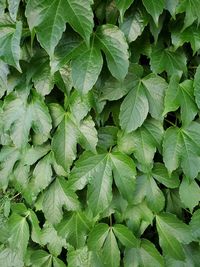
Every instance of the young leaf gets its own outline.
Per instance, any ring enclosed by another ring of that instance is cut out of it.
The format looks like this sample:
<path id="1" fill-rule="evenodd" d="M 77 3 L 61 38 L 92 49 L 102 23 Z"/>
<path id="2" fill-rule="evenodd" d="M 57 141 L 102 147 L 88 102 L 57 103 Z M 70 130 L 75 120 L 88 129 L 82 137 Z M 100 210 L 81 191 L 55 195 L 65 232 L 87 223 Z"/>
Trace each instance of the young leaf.
<path id="1" fill-rule="evenodd" d="M 98 223 L 89 234 L 88 241 L 88 246 L 89 250 L 97 250 L 96 251 L 100 250 L 103 245 L 108 234 L 109 229 L 108 225 L 103 223 Z"/>
<path id="2" fill-rule="evenodd" d="M 26 14 L 31 32 L 35 28 L 39 42 L 51 57 L 53 57 L 54 51 L 56 46 L 61 38 L 62 34 L 65 30 L 65 25 L 67 21 L 86 41 L 88 45 L 90 36 L 93 26 L 93 17 L 91 9 L 89 2 L 83 0 L 78 3 L 73 0 L 69 0 L 65 1 L 61 0 L 41 2 L 37 0 L 32 1 L 28 1 L 26 9 Z"/>

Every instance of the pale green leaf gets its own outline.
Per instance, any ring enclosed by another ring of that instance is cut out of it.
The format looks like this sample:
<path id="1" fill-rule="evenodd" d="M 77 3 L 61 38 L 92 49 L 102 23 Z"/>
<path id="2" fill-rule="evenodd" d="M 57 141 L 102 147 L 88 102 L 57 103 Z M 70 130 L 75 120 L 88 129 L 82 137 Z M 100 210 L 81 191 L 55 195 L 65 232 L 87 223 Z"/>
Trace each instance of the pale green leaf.
<path id="1" fill-rule="evenodd" d="M 18 10 L 20 2 L 20 0 L 8 0 L 8 8 L 10 16 L 14 22 L 15 21 L 16 21 Z"/>

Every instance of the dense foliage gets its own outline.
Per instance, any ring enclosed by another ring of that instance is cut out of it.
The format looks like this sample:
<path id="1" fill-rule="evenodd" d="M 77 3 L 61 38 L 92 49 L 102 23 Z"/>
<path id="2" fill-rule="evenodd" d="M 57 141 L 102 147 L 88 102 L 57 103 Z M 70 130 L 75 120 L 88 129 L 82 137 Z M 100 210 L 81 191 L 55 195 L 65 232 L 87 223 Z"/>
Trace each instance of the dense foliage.
<path id="1" fill-rule="evenodd" d="M 162 267 L 200 267 L 200 211 L 199 207 L 200 193 L 200 65 L 200 25 L 200 0 L 20 0 L 0 0 L 0 123 L 0 266 L 9 267 L 65 267 Z"/>

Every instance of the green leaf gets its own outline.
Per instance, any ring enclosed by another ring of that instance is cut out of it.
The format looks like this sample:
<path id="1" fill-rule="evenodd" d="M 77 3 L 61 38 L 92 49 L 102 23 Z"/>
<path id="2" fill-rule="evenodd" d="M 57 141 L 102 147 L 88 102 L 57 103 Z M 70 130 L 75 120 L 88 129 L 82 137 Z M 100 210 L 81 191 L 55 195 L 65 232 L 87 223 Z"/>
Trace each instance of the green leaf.
<path id="1" fill-rule="evenodd" d="M 87 200 L 89 208 L 93 211 L 93 216 L 99 215 L 98 214 L 103 212 L 110 205 L 112 198 L 112 165 L 109 157 L 106 155 L 102 161 L 96 166 L 89 181 L 88 189 L 87 194 Z M 90 160 L 94 160 L 94 156 L 93 159 Z"/>
<path id="2" fill-rule="evenodd" d="M 121 98 L 129 92 L 134 86 L 138 81 L 141 76 L 142 76 L 143 70 L 141 66 L 137 64 L 130 64 L 128 73 L 123 81 L 120 81 L 111 76 L 109 76 L 109 78 L 105 80 L 105 83 L 102 89 L 101 101 L 102 100 L 111 100 L 109 101 L 117 100 Z"/>
<path id="3" fill-rule="evenodd" d="M 23 267 L 24 265 L 23 261 L 19 254 L 11 249 L 10 248 L 6 248 L 0 251 L 0 263 L 2 266 L 9 267 L 14 265 L 12 264 L 14 263 L 15 265 L 14 266 L 17 267 Z"/>
<path id="4" fill-rule="evenodd" d="M 90 90 L 91 90 L 97 80 L 102 68 L 103 62 L 102 56 L 100 50 L 98 49 L 93 45 L 88 49 L 86 46 L 83 53 L 72 61 L 72 72 L 73 86 L 81 93 L 85 94 Z"/>
<path id="5" fill-rule="evenodd" d="M 158 25 L 158 21 L 159 17 L 162 13 L 164 8 L 165 8 L 165 1 L 163 0 L 154 1 L 152 0 L 142 0 L 143 3 L 147 11 L 152 17 L 153 18 L 156 25 Z"/>
<path id="6" fill-rule="evenodd" d="M 181 107 L 181 118 L 183 125 L 188 125 L 195 117 L 198 111 L 198 109 L 195 102 L 194 95 L 193 82 L 190 80 L 186 80 L 180 84 L 179 87 L 179 100 Z"/>
<path id="7" fill-rule="evenodd" d="M 170 175 L 169 174 L 164 164 L 159 163 L 155 163 L 153 168 L 152 171 L 152 175 L 158 182 L 163 184 L 164 185 L 169 188 L 176 188 L 178 187 L 180 182 L 178 176 L 175 172 Z"/>
<path id="8" fill-rule="evenodd" d="M 75 250 L 70 249 L 68 252 L 68 267 L 80 267 L 78 266 L 85 267 L 93 267 L 91 266 L 99 267 L 103 267 L 103 265 L 102 261 L 97 253 L 93 251 L 88 251 L 88 249 L 86 246 L 79 249 Z"/>
<path id="9" fill-rule="evenodd" d="M 152 267 L 157 266 L 159 267 L 164 266 L 164 261 L 162 257 L 159 253 L 155 247 L 149 240 L 145 239 L 143 239 L 141 243 L 140 254 L 140 266 L 143 267 L 147 266 Z"/>
<path id="10" fill-rule="evenodd" d="M 161 142 L 163 137 L 163 129 L 160 122 L 155 121 L 157 120 L 151 119 L 147 119 L 144 123 L 140 128 L 133 132 L 129 134 L 124 133 L 123 135 L 118 137 L 118 143 L 119 149 L 123 152 L 127 153 L 127 146 L 128 148 L 128 153 L 134 153 L 134 155 L 140 164 L 140 168 L 144 170 L 148 170 L 152 168 L 154 154 L 155 154 L 157 147 L 160 151 L 161 146 Z"/>
<path id="11" fill-rule="evenodd" d="M 102 255 L 105 267 L 119 267 L 120 265 L 120 253 L 115 236 L 112 229 L 110 229 L 108 235 L 107 235 L 105 243 L 103 247 Z"/>
<path id="12" fill-rule="evenodd" d="M 133 2 L 135 0 L 115 0 L 117 8 L 118 8 L 120 13 L 120 18 L 122 22 L 123 20 L 124 14 L 125 12 L 130 6 Z"/>
<path id="13" fill-rule="evenodd" d="M 92 224 L 90 220 L 87 215 L 83 212 L 77 212 L 72 215 L 73 216 L 68 216 L 64 217 L 62 221 L 60 223 L 56 228 L 58 233 L 61 237 L 66 239 L 68 243 L 70 243 L 75 248 L 80 248 L 84 246 L 86 242 L 86 238 L 92 226 Z"/>
<path id="14" fill-rule="evenodd" d="M 120 26 L 120 28 L 124 34 L 128 41 L 130 43 L 136 40 L 138 36 L 140 36 L 148 22 L 147 18 L 144 13 L 143 10 L 138 9 L 131 15 L 127 17 L 125 17 L 124 21 Z"/>
<path id="15" fill-rule="evenodd" d="M 33 210 L 30 209 L 29 212 L 29 218 L 28 216 L 30 223 L 31 221 L 31 239 L 36 243 L 41 244 L 41 229 L 39 225 L 39 221 L 36 215 L 33 211 Z"/>
<path id="16" fill-rule="evenodd" d="M 194 90 L 195 100 L 197 104 L 198 108 L 200 108 L 200 66 L 198 66 L 198 69 L 197 67 L 196 72 L 194 78 Z"/>
<path id="17" fill-rule="evenodd" d="M 102 49 L 106 56 L 108 67 L 111 73 L 115 78 L 119 80 L 123 80 L 128 72 L 129 63 L 128 58 L 129 58 L 128 51 L 128 46 L 125 39 L 123 32 L 116 26 L 109 24 L 105 25 L 100 26 L 95 34 L 97 43 L 101 49 Z"/>
<path id="18" fill-rule="evenodd" d="M 108 225 L 103 223 L 98 223 L 89 234 L 88 240 L 87 242 L 89 250 L 100 250 L 100 249 L 103 245 L 108 234 L 109 229 Z"/>
<path id="19" fill-rule="evenodd" d="M 147 116 L 149 109 L 149 104 L 146 96 L 145 91 L 144 85 L 140 82 L 139 82 L 136 87 L 131 90 L 125 98 L 122 103 L 120 109 L 120 116 L 119 114 L 120 124 L 122 128 L 122 129 L 129 133 L 130 132 L 135 130 L 142 125 Z"/>
<path id="20" fill-rule="evenodd" d="M 189 27 L 195 20 L 197 20 L 199 25 L 200 20 L 200 16 L 198 10 L 197 12 L 199 4 L 199 0 L 184 0 L 180 2 L 177 8 L 177 9 L 176 13 L 180 13 L 185 12 L 184 28 L 185 28 Z"/>
<path id="21" fill-rule="evenodd" d="M 56 257 L 61 253 L 63 247 L 66 247 L 66 240 L 62 237 L 58 236 L 58 234 L 54 227 L 50 224 L 45 224 L 45 225 L 42 230 L 41 235 L 41 242 L 43 246 L 47 245 L 47 247 L 50 253 Z"/>
<path id="22" fill-rule="evenodd" d="M 171 127 L 167 129 L 164 135 L 163 146 L 163 158 L 165 165 L 171 175 L 172 171 L 173 171 L 177 169 L 180 163 L 182 151 L 182 145 L 181 134 L 180 129 L 173 127 Z"/>
<path id="23" fill-rule="evenodd" d="M 40 1 L 36 0 L 33 1 L 28 1 L 26 9 L 26 14 L 31 32 L 35 28 L 39 42 L 51 57 L 53 57 L 54 51 L 56 46 L 61 38 L 62 34 L 65 30 L 65 23 L 68 22 L 86 41 L 88 45 L 90 36 L 93 26 L 93 20 L 92 11 L 90 5 L 88 1 L 83 0 L 78 3 L 73 0 L 62 1 L 64 0 L 46 1 L 41 3 Z"/>
<path id="24" fill-rule="evenodd" d="M 185 257 L 185 253 L 184 252 L 183 247 L 179 241 L 174 237 L 172 233 L 168 231 L 169 230 L 165 228 L 165 224 L 163 227 L 162 222 L 162 220 L 160 224 L 159 217 L 156 217 L 157 219 L 156 223 L 157 229 L 159 236 L 159 242 L 165 254 L 167 254 L 171 257 L 177 260 L 184 261 Z"/>
<path id="25" fill-rule="evenodd" d="M 177 218 L 175 215 L 168 213 L 163 213 L 155 217 L 159 226 L 158 226 L 163 232 L 163 230 L 171 234 L 180 242 L 184 244 L 189 244 L 192 240 L 191 232 L 190 227 Z"/>
<path id="26" fill-rule="evenodd" d="M 96 153 L 96 146 L 98 141 L 96 127 L 95 129 L 95 124 L 91 117 L 86 117 L 88 118 L 84 119 L 78 127 L 79 133 L 78 141 L 81 146 L 87 150 L 92 151 L 90 152 Z"/>
<path id="27" fill-rule="evenodd" d="M 8 8 L 10 16 L 13 21 L 16 21 L 18 10 L 20 2 L 20 0 L 8 0 Z"/>
<path id="28" fill-rule="evenodd" d="M 0 62 L 0 97 L 2 97 L 6 91 L 7 87 L 7 77 L 9 73 L 9 69 L 7 64 L 5 64 L 1 59 Z"/>
<path id="29" fill-rule="evenodd" d="M 131 248 L 132 247 L 136 247 L 138 245 L 138 241 L 131 231 L 125 226 L 121 224 L 115 224 L 113 228 L 113 231 L 115 235 L 125 247 Z"/>
<path id="30" fill-rule="evenodd" d="M 157 213 L 164 209 L 165 203 L 165 198 L 162 192 L 157 185 L 153 178 L 149 176 L 147 182 L 149 183 L 146 186 L 146 199 L 147 203 L 151 210 Z"/>
<path id="31" fill-rule="evenodd" d="M 59 259 L 55 257 L 43 250 L 36 250 L 31 253 L 31 263 L 33 267 L 52 267 L 65 267 L 65 264 Z"/>
<path id="32" fill-rule="evenodd" d="M 164 115 L 168 113 L 170 111 L 174 111 L 178 109 L 179 105 L 179 83 L 180 77 L 177 75 L 175 74 L 171 76 L 170 81 L 168 87 L 166 91 L 164 102 Z"/>
<path id="33" fill-rule="evenodd" d="M 165 80 L 158 76 L 153 74 L 151 74 L 142 79 L 142 82 L 144 86 L 145 86 L 147 98 L 148 98 L 149 106 L 149 111 L 152 117 L 158 120 L 161 120 L 162 118 L 163 109 L 164 101 L 164 97 L 167 86 L 168 85 Z"/>
<path id="34" fill-rule="evenodd" d="M 1 188 L 2 188 L 6 189 L 8 185 L 10 175 L 12 174 L 15 163 L 20 159 L 20 151 L 17 149 L 12 147 L 6 146 L 4 146 L 1 150 L 0 157 L 0 161 L 1 165 L 0 174 L 1 175 L 0 184 Z"/>
<path id="35" fill-rule="evenodd" d="M 9 234 L 8 243 L 10 248 L 14 251 L 16 251 L 18 256 L 22 258 L 25 256 L 28 243 L 29 239 L 29 227 L 25 217 L 23 217 L 15 213 L 13 213 L 9 219 L 8 224 Z"/>
<path id="36" fill-rule="evenodd" d="M 187 179 L 187 177 L 184 177 L 181 183 L 179 190 L 180 198 L 185 207 L 190 209 L 191 213 L 196 205 L 197 206 L 200 200 L 200 190 L 199 185 L 195 182 L 197 181 L 192 181 L 192 182 Z"/>
<path id="37" fill-rule="evenodd" d="M 77 210 L 79 206 L 79 205 L 76 194 L 68 188 L 68 182 L 63 178 L 61 177 L 56 179 L 46 191 L 44 195 L 43 204 L 42 202 L 43 210 L 44 214 L 48 221 L 52 223 L 52 224 L 56 224 L 60 222 L 63 216 L 63 208 L 64 208 L 68 210 Z"/>
<path id="38" fill-rule="evenodd" d="M 173 45 L 177 48 L 181 46 L 185 43 L 190 43 L 194 54 L 200 49 L 200 38 L 199 36 L 200 32 L 200 28 L 198 27 L 199 26 L 194 24 L 192 25 L 183 31 L 181 31 L 180 26 L 176 31 L 176 29 L 172 31 L 172 35 L 171 36 Z"/>
<path id="39" fill-rule="evenodd" d="M 27 189 L 27 194 L 32 195 L 33 199 L 35 197 L 51 183 L 53 174 L 51 165 L 52 163 L 52 155 L 49 153 L 38 162 L 33 171 L 33 175 L 32 176 L 29 184 Z"/>
<path id="40" fill-rule="evenodd" d="M 195 239 L 195 240 L 199 241 L 200 239 L 200 230 L 199 226 L 200 214 L 200 210 L 197 210 L 193 213 L 190 223 L 192 234 Z"/>
<path id="41" fill-rule="evenodd" d="M 152 71 L 159 74 L 165 71 L 167 72 L 170 77 L 174 74 L 181 76 L 182 72 L 186 73 L 186 57 L 182 50 L 177 50 L 174 52 L 170 47 L 165 49 L 162 47 L 153 47 L 152 52 L 150 58 L 150 63 Z"/>
<path id="42" fill-rule="evenodd" d="M 73 161 L 76 157 L 76 147 L 78 135 L 78 132 L 76 126 L 72 120 L 69 114 L 66 114 L 61 122 L 58 127 L 56 132 L 53 137 L 52 142 L 52 149 L 55 155 L 56 161 L 68 172 L 71 165 Z"/>
<path id="43" fill-rule="evenodd" d="M 0 36 L 0 48 L 1 46 L 0 55 L 0 59 L 1 59 L 6 63 L 10 65 L 15 67 L 17 70 L 21 72 L 21 69 L 19 64 L 20 56 L 20 42 L 22 31 L 22 22 L 17 20 L 16 24 L 12 24 L 14 23 L 6 16 L 2 16 L 0 19 L 0 25 L 1 29 Z"/>
<path id="44" fill-rule="evenodd" d="M 114 180 L 117 187 L 122 196 L 128 201 L 131 202 L 132 200 L 132 195 L 134 191 L 135 187 L 135 176 L 136 174 L 135 165 L 131 158 L 119 152 L 115 152 L 110 155 L 111 160 L 113 165 L 113 168 Z"/>

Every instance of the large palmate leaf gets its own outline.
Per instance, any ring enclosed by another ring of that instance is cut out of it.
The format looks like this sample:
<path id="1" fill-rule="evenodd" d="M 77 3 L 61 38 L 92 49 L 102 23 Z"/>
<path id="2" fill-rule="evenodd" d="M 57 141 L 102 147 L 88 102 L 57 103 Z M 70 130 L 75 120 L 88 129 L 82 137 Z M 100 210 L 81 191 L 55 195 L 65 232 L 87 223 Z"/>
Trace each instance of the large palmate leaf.
<path id="1" fill-rule="evenodd" d="M 28 1 L 26 9 L 26 14 L 31 32 L 35 28 L 37 35 L 37 37 L 40 43 L 51 57 L 53 56 L 55 48 L 61 38 L 62 34 L 64 32 L 66 21 L 85 39 L 88 44 L 90 36 L 93 26 L 93 17 L 90 5 L 88 1 L 83 0 L 78 3 L 73 0 L 62 1 L 64 0 L 45 1 L 41 1 L 35 0 L 33 1 Z"/>

